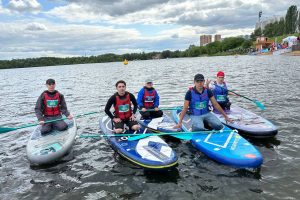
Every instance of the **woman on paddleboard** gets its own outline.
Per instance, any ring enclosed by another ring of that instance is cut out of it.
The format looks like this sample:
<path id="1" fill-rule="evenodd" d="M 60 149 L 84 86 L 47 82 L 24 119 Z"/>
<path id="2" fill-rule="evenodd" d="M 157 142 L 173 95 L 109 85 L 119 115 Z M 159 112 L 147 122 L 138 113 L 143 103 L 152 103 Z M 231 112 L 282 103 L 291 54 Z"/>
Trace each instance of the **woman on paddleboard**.
<path id="1" fill-rule="evenodd" d="M 205 121 L 211 128 L 215 130 L 219 130 L 223 128 L 223 126 L 219 119 L 210 112 L 208 106 L 210 101 L 214 107 L 224 116 L 225 120 L 229 122 L 233 122 L 226 114 L 217 102 L 211 90 L 204 87 L 205 80 L 203 74 L 196 74 L 194 77 L 194 87 L 190 89 L 186 92 L 184 104 L 183 109 L 180 115 L 179 121 L 175 128 L 181 128 L 183 119 L 188 110 L 190 114 L 192 122 L 192 131 L 197 131 L 208 130 L 203 126 Z"/>
<path id="2" fill-rule="evenodd" d="M 62 118 L 62 114 L 66 116 L 67 116 L 68 119 L 72 119 L 73 117 L 68 110 L 67 107 L 64 97 L 65 96 L 56 90 L 55 89 L 56 85 L 54 79 L 47 79 L 46 84 L 47 90 L 42 93 L 39 97 L 36 103 L 35 109 L 35 113 L 37 117 L 40 124 L 41 126 L 42 124 L 41 134 L 45 134 L 51 132 L 53 128 L 62 131 L 67 129 L 67 123 L 62 120 L 49 123 L 45 123 L 45 121 L 54 120 Z"/>
<path id="3" fill-rule="evenodd" d="M 136 100 L 133 94 L 130 93 L 126 91 L 126 82 L 122 80 L 121 80 L 116 83 L 116 87 L 117 91 L 115 94 L 110 97 L 105 107 L 105 112 L 112 120 L 115 133 L 121 133 L 124 131 L 124 127 L 125 123 L 131 130 L 139 130 L 140 127 L 138 123 L 135 118 L 135 114 L 138 108 Z M 110 111 L 110 109 L 113 104 L 115 110 L 113 115 Z M 132 103 L 134 107 L 132 110 L 131 105 Z"/>

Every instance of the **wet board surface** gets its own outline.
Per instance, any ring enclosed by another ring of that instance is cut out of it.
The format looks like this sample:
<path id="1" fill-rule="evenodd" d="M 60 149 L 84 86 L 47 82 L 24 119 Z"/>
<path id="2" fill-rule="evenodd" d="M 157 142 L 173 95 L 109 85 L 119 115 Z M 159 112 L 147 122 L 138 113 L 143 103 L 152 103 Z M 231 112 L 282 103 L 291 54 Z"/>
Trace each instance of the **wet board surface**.
<path id="1" fill-rule="evenodd" d="M 32 133 L 27 144 L 26 148 L 28 160 L 33 164 L 46 164 L 51 163 L 58 160 L 70 151 L 73 145 L 77 131 L 77 127 L 75 119 L 70 120 L 64 120 L 68 125 L 68 129 L 64 131 L 59 131 L 55 130 L 47 134 L 43 135 L 41 133 L 41 127 L 43 126 L 38 125 Z"/>
<path id="2" fill-rule="evenodd" d="M 231 110 L 225 110 L 226 114 L 235 121 L 232 123 L 226 124 L 226 122 L 224 118 L 218 111 L 214 110 L 213 114 L 218 117 L 220 121 L 228 126 L 233 129 L 237 129 L 242 134 L 248 137 L 259 138 L 264 138 L 273 137 L 277 134 L 278 130 L 276 126 L 274 125 L 269 121 L 259 116 L 254 113 L 242 108 L 235 105 L 232 105 L 230 109 Z"/>
<path id="3" fill-rule="evenodd" d="M 197 149 L 212 159 L 221 163 L 227 165 L 240 168 L 254 168 L 258 167 L 262 164 L 263 160 L 262 156 L 258 150 L 254 146 L 241 136 L 235 131 L 225 126 L 224 126 L 223 130 L 217 133 L 213 133 L 193 134 L 191 141 L 192 145 Z M 192 131 L 192 122 L 190 117 L 187 113 L 183 119 L 182 128 L 185 131 Z M 173 116 L 175 121 L 178 122 L 181 110 L 173 110 Z"/>
<path id="4" fill-rule="evenodd" d="M 126 136 L 122 137 L 107 136 L 106 139 L 110 144 L 114 150 L 118 152 L 121 156 L 130 161 L 142 167 L 152 169 L 162 169 L 171 167 L 177 164 L 177 156 L 175 152 L 164 140 L 157 136 L 152 136 L 141 139 L 140 140 L 128 141 Z M 100 121 L 100 127 L 104 135 L 105 134 L 110 135 L 114 134 L 112 128 L 112 124 L 111 120 L 108 116 L 104 116 Z M 136 133 L 152 133 L 142 127 L 139 131 L 135 132 L 127 130 L 124 132 L 125 134 Z"/>

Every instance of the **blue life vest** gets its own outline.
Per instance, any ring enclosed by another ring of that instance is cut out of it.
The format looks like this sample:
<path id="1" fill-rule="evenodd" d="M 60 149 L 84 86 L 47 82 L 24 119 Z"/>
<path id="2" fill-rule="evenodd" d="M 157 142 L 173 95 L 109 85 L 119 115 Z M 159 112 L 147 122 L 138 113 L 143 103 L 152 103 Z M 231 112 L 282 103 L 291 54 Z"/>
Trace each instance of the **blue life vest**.
<path id="1" fill-rule="evenodd" d="M 222 86 L 217 84 L 215 81 L 215 88 L 213 89 L 213 93 L 215 98 L 218 103 L 227 103 L 229 101 L 228 98 L 228 92 L 227 87 L 225 81 L 224 84 Z"/>
<path id="2" fill-rule="evenodd" d="M 198 116 L 206 114 L 209 112 L 208 105 L 209 107 L 209 99 L 207 89 L 204 89 L 203 93 L 201 94 L 197 92 L 196 92 L 194 88 L 191 89 L 191 94 L 192 98 L 189 106 L 191 114 L 194 115 Z"/>

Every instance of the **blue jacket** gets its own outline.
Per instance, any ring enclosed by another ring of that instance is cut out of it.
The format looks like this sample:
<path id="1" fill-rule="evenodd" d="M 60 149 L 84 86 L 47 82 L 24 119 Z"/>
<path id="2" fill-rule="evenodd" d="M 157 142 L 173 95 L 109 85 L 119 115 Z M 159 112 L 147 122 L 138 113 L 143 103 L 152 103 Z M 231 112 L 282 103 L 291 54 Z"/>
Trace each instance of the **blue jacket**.
<path id="1" fill-rule="evenodd" d="M 144 104 L 143 100 L 145 87 L 144 87 L 138 92 L 137 103 L 139 108 L 143 108 L 144 106 Z M 155 91 L 155 97 L 156 95 L 154 102 L 154 107 L 158 107 L 159 105 L 159 98 L 160 98 L 157 92 L 153 87 L 152 90 L 149 91 L 155 90 L 153 91 Z"/>

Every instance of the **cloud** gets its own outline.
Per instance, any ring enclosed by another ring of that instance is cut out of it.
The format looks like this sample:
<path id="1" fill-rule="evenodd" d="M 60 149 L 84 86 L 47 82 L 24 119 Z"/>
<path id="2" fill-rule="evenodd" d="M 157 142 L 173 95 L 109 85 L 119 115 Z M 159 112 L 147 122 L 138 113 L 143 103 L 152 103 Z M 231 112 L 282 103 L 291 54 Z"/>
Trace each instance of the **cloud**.
<path id="1" fill-rule="evenodd" d="M 35 0 L 10 0 L 7 6 L 11 11 L 13 11 L 21 13 L 27 13 L 25 12 L 32 13 L 36 13 L 40 11 L 41 9 L 41 4 Z"/>
<path id="2" fill-rule="evenodd" d="M 36 31 L 47 30 L 47 27 L 43 24 L 34 22 L 29 24 L 28 24 L 26 28 L 25 29 L 25 30 Z"/>

